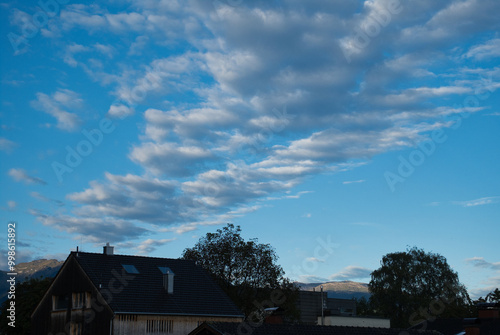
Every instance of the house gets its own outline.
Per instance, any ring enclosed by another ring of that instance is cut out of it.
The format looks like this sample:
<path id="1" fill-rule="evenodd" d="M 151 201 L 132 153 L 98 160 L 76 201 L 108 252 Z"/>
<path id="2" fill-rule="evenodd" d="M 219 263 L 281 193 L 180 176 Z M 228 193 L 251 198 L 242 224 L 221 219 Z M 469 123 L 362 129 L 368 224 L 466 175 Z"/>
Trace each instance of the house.
<path id="1" fill-rule="evenodd" d="M 412 329 L 425 329 L 438 331 L 444 335 L 496 335 L 500 334 L 500 303 L 480 303 L 476 306 L 478 309 L 478 318 L 463 318 L 437 319 L 424 321 L 410 328 Z"/>
<path id="2" fill-rule="evenodd" d="M 338 316 L 356 316 L 356 304 L 355 300 L 330 298 L 327 296 L 327 292 L 307 291 L 300 290 L 296 304 L 296 305 L 301 314 L 300 321 L 307 324 L 322 324 L 318 321 L 318 317 L 335 315 Z"/>
<path id="3" fill-rule="evenodd" d="M 104 248 L 103 253 L 71 252 L 42 299 L 32 314 L 32 324 L 33 334 L 103 335 L 142 334 L 180 334 L 185 335 L 204 322 L 242 322 L 244 315 L 202 268 L 196 265 L 193 261 L 174 259 L 121 255 L 114 254 L 113 247 L 108 244 Z"/>
<path id="4" fill-rule="evenodd" d="M 215 323 L 204 323 L 188 334 L 191 335 L 238 335 L 242 334 L 263 335 L 442 335 L 441 333 L 433 331 L 424 331 L 400 329 L 364 327 L 328 326 L 311 325 L 303 324 L 269 324 L 267 323 L 255 324 L 248 322 L 235 323 L 217 322 Z"/>
<path id="5" fill-rule="evenodd" d="M 474 318 L 464 319 L 465 335 L 496 335 L 500 334 L 500 303 L 480 303 L 477 305 L 478 311 L 478 317 Z"/>

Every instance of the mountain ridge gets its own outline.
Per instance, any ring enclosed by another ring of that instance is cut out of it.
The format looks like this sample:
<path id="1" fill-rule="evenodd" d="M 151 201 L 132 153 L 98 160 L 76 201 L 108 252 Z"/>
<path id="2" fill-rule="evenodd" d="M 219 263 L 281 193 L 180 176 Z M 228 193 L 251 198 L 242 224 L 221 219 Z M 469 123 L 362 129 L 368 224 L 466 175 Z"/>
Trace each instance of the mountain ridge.
<path id="1" fill-rule="evenodd" d="M 16 282 L 19 283 L 29 280 L 33 278 L 51 278 L 55 277 L 59 270 L 63 266 L 64 261 L 59 261 L 55 259 L 40 259 L 32 261 L 20 263 L 16 265 L 15 269 L 17 274 L 16 278 Z M 9 288 L 9 284 L 6 280 L 10 277 L 7 275 L 8 271 L 0 271 L 0 303 L 6 300 Z"/>
<path id="2" fill-rule="evenodd" d="M 321 286 L 323 287 L 323 291 L 327 293 L 328 297 L 332 298 L 347 299 L 351 299 L 355 298 L 358 299 L 363 297 L 367 299 L 372 295 L 370 294 L 367 283 L 356 282 L 352 281 L 329 281 L 331 282 L 315 283 L 308 283 L 294 282 L 299 286 L 300 290 L 307 291 L 321 291 Z"/>

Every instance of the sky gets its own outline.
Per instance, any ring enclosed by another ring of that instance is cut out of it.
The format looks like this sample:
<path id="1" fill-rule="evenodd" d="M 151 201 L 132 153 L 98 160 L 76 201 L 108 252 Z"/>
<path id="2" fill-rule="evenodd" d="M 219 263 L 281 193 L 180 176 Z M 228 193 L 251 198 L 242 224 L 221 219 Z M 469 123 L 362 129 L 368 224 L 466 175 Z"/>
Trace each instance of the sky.
<path id="1" fill-rule="evenodd" d="M 0 119 L 0 218 L 6 235 L 8 222 L 16 222 L 17 262 L 46 258 L 65 259 L 71 250 L 101 252 L 106 241 L 115 246 L 115 253 L 177 258 L 203 236 L 230 223 L 241 226 L 243 237 L 272 245 L 288 278 L 304 282 L 344 280 L 367 282 L 385 254 L 415 247 L 444 256 L 474 299 L 500 286 L 499 218 L 500 210 L 500 35 L 500 2 L 493 0 L 379 0 L 361 1 L 327 0 L 187 0 L 82 2 L 62 0 L 1 2 Z M 6 257 L 0 259 L 0 267 L 5 268 Z M 0 249 L 6 255 L 7 242 Z"/>

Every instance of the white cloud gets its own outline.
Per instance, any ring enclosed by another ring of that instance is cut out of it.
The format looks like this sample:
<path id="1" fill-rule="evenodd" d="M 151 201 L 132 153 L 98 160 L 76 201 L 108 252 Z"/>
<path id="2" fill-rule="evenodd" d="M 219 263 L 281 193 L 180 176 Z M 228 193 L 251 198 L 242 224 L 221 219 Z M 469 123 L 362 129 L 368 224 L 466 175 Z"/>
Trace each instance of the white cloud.
<path id="1" fill-rule="evenodd" d="M 125 220 L 121 220 L 108 218 L 94 217 L 75 217 L 62 214 L 48 215 L 38 210 L 33 209 L 29 212 L 34 216 L 43 224 L 71 234 L 77 239 L 84 236 L 86 240 L 95 243 L 118 242 L 137 237 L 149 232 L 145 229 Z"/>
<path id="2" fill-rule="evenodd" d="M 474 58 L 480 60 L 492 58 L 500 56 L 500 38 L 495 38 L 497 39 L 492 39 L 488 41 L 483 44 L 474 46 L 469 49 L 465 56 L 470 58 Z"/>
<path id="3" fill-rule="evenodd" d="M 457 201 L 453 203 L 464 207 L 472 207 L 493 204 L 500 202 L 500 196 L 496 196 L 492 197 L 486 197 L 465 201 Z"/>
<path id="4" fill-rule="evenodd" d="M 146 172 L 145 176 L 105 174 L 105 181 L 93 180 L 85 190 L 67 195 L 77 205 L 71 215 L 61 221 L 68 222 L 79 216 L 91 222 L 96 218 L 154 224 L 167 231 L 181 233 L 194 230 L 199 225 L 218 224 L 261 206 L 261 201 L 297 197 L 288 193 L 310 175 L 345 170 L 380 153 L 412 146 L 433 130 L 451 126 L 442 116 L 482 110 L 487 106 L 449 108 L 449 99 L 474 94 L 478 76 L 494 70 L 466 69 L 464 58 L 450 56 L 448 40 L 470 31 L 491 30 L 498 26 L 494 2 L 485 0 L 482 7 L 477 1 L 447 2 L 417 1 L 402 5 L 405 10 L 391 17 L 391 22 L 362 50 L 356 62 L 348 65 L 338 41 L 351 41 L 356 27 L 364 28 L 372 16 L 388 3 L 384 1 L 368 1 L 362 6 L 342 1 L 301 1 L 291 0 L 278 7 L 253 1 L 240 6 L 215 6 L 211 3 L 191 2 L 187 5 L 172 1 L 135 1 L 126 12 L 115 12 L 97 5 L 68 5 L 61 9 L 60 19 L 56 23 L 63 34 L 73 29 L 85 29 L 90 37 L 99 34 L 114 35 L 125 44 L 70 43 L 62 54 L 67 65 L 81 66 L 103 85 L 114 85 L 113 93 L 121 103 L 111 105 L 107 116 L 122 118 L 143 110 L 144 121 L 138 126 L 144 131 L 127 156 Z M 58 119 L 58 128 L 69 130 L 77 129 L 79 117 L 65 110 L 74 108 L 79 96 L 66 90 L 59 90 L 51 96 L 39 92 L 36 106 Z M 482 60 L 494 54 L 498 42 L 494 39 L 467 49 L 471 58 Z M 92 64 L 83 64 L 92 50 L 95 68 L 107 68 L 100 60 L 112 57 L 118 69 L 112 73 L 91 73 Z M 493 73 L 490 88 L 496 87 L 500 75 Z M 341 277 L 356 273 L 350 268 L 335 276 Z M 353 180 L 343 184 L 360 183 L 365 180 Z M 180 176 L 178 183 L 168 179 Z M 165 52 L 180 46 L 175 53 Z M 163 48 L 160 58 L 156 50 Z M 121 58 L 126 55 L 142 57 Z"/>
<path id="5" fill-rule="evenodd" d="M 143 52 L 148 41 L 149 41 L 149 37 L 147 36 L 137 36 L 135 40 L 130 46 L 130 48 L 128 52 L 128 55 L 141 55 Z"/>
<path id="6" fill-rule="evenodd" d="M 348 181 L 344 181 L 343 184 L 348 184 L 359 183 L 363 183 L 367 180 L 362 179 L 360 180 Z"/>
<path id="7" fill-rule="evenodd" d="M 59 89 L 50 96 L 44 93 L 36 93 L 37 99 L 31 102 L 33 107 L 46 113 L 57 119 L 57 128 L 67 131 L 76 131 L 81 122 L 81 120 L 79 116 L 63 109 L 79 109 L 82 107 L 83 101 L 77 93 L 67 89 Z"/>
<path id="8" fill-rule="evenodd" d="M 18 145 L 18 143 L 12 141 L 6 138 L 2 137 L 0 137 L 0 150 L 8 153 L 12 152 Z"/>
<path id="9" fill-rule="evenodd" d="M 192 174 L 197 167 L 202 165 L 208 160 L 216 158 L 209 150 L 196 146 L 179 146 L 175 143 L 165 143 L 159 144 L 150 142 L 146 142 L 139 146 L 134 147 L 130 154 L 130 158 L 148 169 L 155 174 L 159 175 L 163 174 L 169 176 L 183 176 Z"/>
<path id="10" fill-rule="evenodd" d="M 31 176 L 27 174 L 27 172 L 23 169 L 19 169 L 13 168 L 8 171 L 9 176 L 10 176 L 16 181 L 21 181 L 27 184 L 38 184 L 45 185 L 48 183 L 43 180 L 43 179 L 36 177 Z"/>
<path id="11" fill-rule="evenodd" d="M 324 263 L 325 261 L 326 260 L 319 259 L 315 257 L 310 257 L 305 259 L 307 260 L 305 261 L 316 263 Z"/>
<path id="12" fill-rule="evenodd" d="M 111 105 L 108 111 L 108 115 L 113 118 L 124 118 L 133 115 L 135 112 L 133 108 L 129 106 L 121 104 L 114 104 L 112 105 Z"/>
<path id="13" fill-rule="evenodd" d="M 362 279 L 369 278 L 371 274 L 372 270 L 365 268 L 357 266 L 347 266 L 339 272 L 335 274 L 332 274 L 329 278 L 329 280 L 349 280 Z"/>
<path id="14" fill-rule="evenodd" d="M 140 243 L 136 248 L 139 252 L 141 254 L 149 254 L 156 250 L 157 248 L 169 243 L 175 240 L 175 238 L 171 239 L 159 239 L 161 240 L 148 239 Z"/>
<path id="15" fill-rule="evenodd" d="M 65 56 L 64 54 L 63 60 L 65 63 L 72 67 L 76 67 L 78 65 L 78 61 L 75 58 L 75 54 L 81 53 L 84 52 L 88 52 L 91 50 L 89 47 L 74 43 L 72 43 L 66 47 Z"/>
<path id="16" fill-rule="evenodd" d="M 313 275 L 300 275 L 299 277 L 298 275 L 297 281 L 301 283 L 323 283 L 328 281 L 328 279 L 326 278 L 321 277 Z"/>
<path id="17" fill-rule="evenodd" d="M 471 263 L 473 266 L 481 268 L 496 270 L 500 270 L 500 262 L 496 262 L 492 263 L 485 260 L 484 257 L 474 257 L 466 259 L 466 262 Z"/>
<path id="18" fill-rule="evenodd" d="M 59 206 L 64 206 L 64 203 L 61 201 L 53 199 L 51 199 L 37 192 L 34 191 L 30 193 L 30 196 L 38 200 L 45 202 L 50 202 L 54 203 Z"/>

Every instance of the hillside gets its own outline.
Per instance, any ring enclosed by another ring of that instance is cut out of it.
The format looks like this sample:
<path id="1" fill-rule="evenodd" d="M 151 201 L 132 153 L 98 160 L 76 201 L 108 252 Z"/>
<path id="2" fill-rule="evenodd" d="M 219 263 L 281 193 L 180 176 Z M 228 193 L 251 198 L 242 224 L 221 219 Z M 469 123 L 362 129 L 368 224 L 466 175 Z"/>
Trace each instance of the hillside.
<path id="1" fill-rule="evenodd" d="M 313 283 L 297 283 L 300 287 L 301 290 L 310 291 L 314 290 L 319 292 L 321 290 L 321 286 L 323 286 L 323 291 L 328 292 L 328 297 L 335 298 L 348 299 L 366 297 L 364 298 L 369 298 L 370 294 L 368 288 L 368 284 L 350 281 L 339 281 L 337 282 Z"/>
<path id="2" fill-rule="evenodd" d="M 64 262 L 53 259 L 50 260 L 42 259 L 24 263 L 20 263 L 16 265 L 17 277 L 17 282 L 22 282 L 28 280 L 32 278 L 49 277 L 51 278 L 55 276 L 61 267 Z M 6 271 L 0 271 L 0 304 L 5 300 L 7 296 L 7 292 L 9 287 L 7 281 L 8 277 Z"/>

